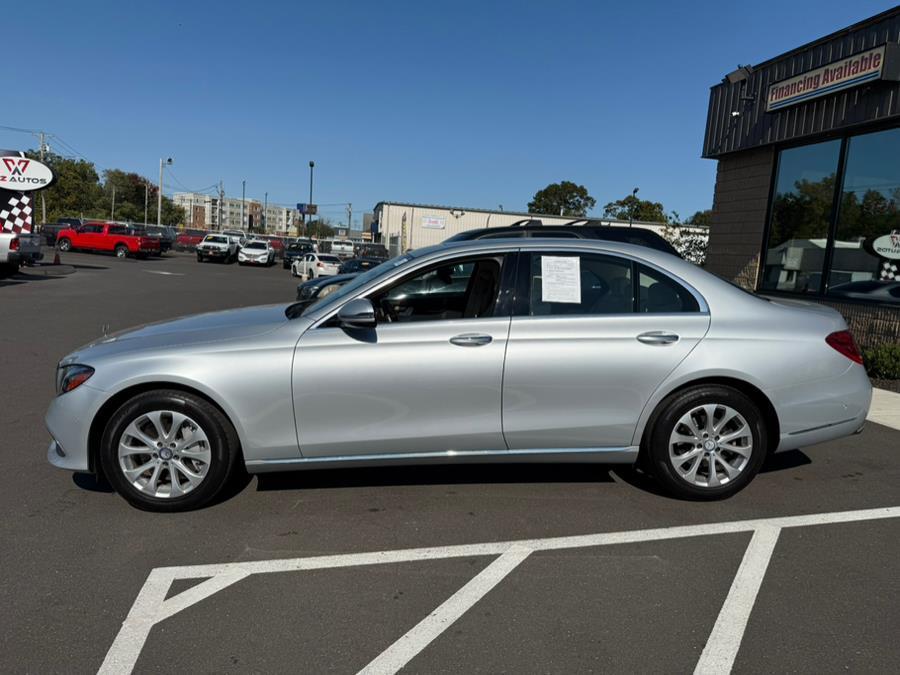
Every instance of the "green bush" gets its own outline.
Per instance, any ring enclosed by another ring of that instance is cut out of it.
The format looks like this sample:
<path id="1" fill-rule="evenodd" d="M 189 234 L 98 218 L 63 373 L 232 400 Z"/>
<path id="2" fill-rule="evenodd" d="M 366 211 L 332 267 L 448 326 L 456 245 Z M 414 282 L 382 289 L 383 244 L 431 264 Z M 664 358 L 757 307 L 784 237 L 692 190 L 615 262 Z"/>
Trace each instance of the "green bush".
<path id="1" fill-rule="evenodd" d="M 874 379 L 878 379 L 893 380 L 900 379 L 900 344 L 887 344 L 863 350 L 864 363 L 869 376 Z"/>

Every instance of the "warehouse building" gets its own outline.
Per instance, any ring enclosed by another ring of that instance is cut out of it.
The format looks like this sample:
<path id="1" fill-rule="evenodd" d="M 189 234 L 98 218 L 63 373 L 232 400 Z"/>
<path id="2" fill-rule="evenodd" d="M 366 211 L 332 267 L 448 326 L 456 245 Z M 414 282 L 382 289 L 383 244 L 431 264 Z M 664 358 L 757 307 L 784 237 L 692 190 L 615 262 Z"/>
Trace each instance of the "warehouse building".
<path id="1" fill-rule="evenodd" d="M 573 222 L 574 217 L 491 210 L 382 201 L 375 205 L 373 218 L 370 223 L 370 230 L 374 241 L 384 244 L 393 257 L 407 250 L 438 244 L 450 237 L 461 232 L 481 228 L 510 226 L 525 220 L 536 219 L 547 225 L 559 225 Z M 636 221 L 631 223 L 614 219 L 595 220 L 607 225 L 643 227 L 662 233 L 665 224 Z"/>
<path id="2" fill-rule="evenodd" d="M 835 307 L 847 318 L 860 343 L 867 345 L 900 341 L 900 81 L 900 8 L 895 8 L 759 64 L 739 68 L 712 87 L 702 156 L 718 160 L 707 269 L 760 293 L 806 298 Z"/>

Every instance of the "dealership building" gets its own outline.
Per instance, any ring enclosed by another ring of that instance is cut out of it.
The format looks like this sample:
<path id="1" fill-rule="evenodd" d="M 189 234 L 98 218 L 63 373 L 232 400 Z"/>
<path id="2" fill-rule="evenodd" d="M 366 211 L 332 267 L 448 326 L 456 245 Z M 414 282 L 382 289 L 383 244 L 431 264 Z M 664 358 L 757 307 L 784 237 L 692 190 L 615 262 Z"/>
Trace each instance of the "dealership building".
<path id="1" fill-rule="evenodd" d="M 829 305 L 842 312 L 862 345 L 900 341 L 900 6 L 754 66 L 741 66 L 712 87 L 702 156 L 718 161 L 707 269 L 759 293 L 804 298 Z"/>
<path id="2" fill-rule="evenodd" d="M 540 220 L 543 225 L 559 225 L 583 221 L 575 217 L 486 209 L 381 201 L 374 207 L 373 216 L 368 223 L 373 240 L 384 244 L 392 256 L 408 250 L 438 244 L 455 234 L 474 229 L 510 226 L 530 220 Z M 640 221 L 632 222 L 606 218 L 599 219 L 591 217 L 591 222 L 606 225 L 630 226 L 650 229 L 662 234 L 666 224 Z"/>

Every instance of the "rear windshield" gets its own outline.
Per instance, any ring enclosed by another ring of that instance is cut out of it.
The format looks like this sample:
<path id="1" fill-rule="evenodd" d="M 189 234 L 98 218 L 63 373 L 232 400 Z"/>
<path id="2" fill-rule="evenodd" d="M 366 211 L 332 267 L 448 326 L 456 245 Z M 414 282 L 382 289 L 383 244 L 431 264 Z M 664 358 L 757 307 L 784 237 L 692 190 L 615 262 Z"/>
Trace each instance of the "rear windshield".
<path id="1" fill-rule="evenodd" d="M 339 258 L 335 256 L 325 255 L 322 255 L 318 256 L 319 260 L 326 262 L 336 263 L 337 262 L 341 262 Z"/>

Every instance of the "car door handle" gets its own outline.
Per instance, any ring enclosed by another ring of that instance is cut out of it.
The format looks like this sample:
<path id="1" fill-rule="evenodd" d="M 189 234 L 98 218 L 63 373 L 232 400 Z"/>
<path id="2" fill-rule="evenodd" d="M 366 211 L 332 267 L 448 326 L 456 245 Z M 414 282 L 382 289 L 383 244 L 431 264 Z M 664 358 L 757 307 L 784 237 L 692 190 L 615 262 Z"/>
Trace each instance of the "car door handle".
<path id="1" fill-rule="evenodd" d="M 467 333 L 451 337 L 449 341 L 453 344 L 459 346 L 480 346 L 488 344 L 492 341 L 492 336 L 483 334 L 471 333 Z"/>
<path id="2" fill-rule="evenodd" d="M 650 331 L 638 335 L 636 339 L 644 344 L 657 345 L 666 345 L 676 343 L 679 339 L 679 335 L 663 331 Z"/>

